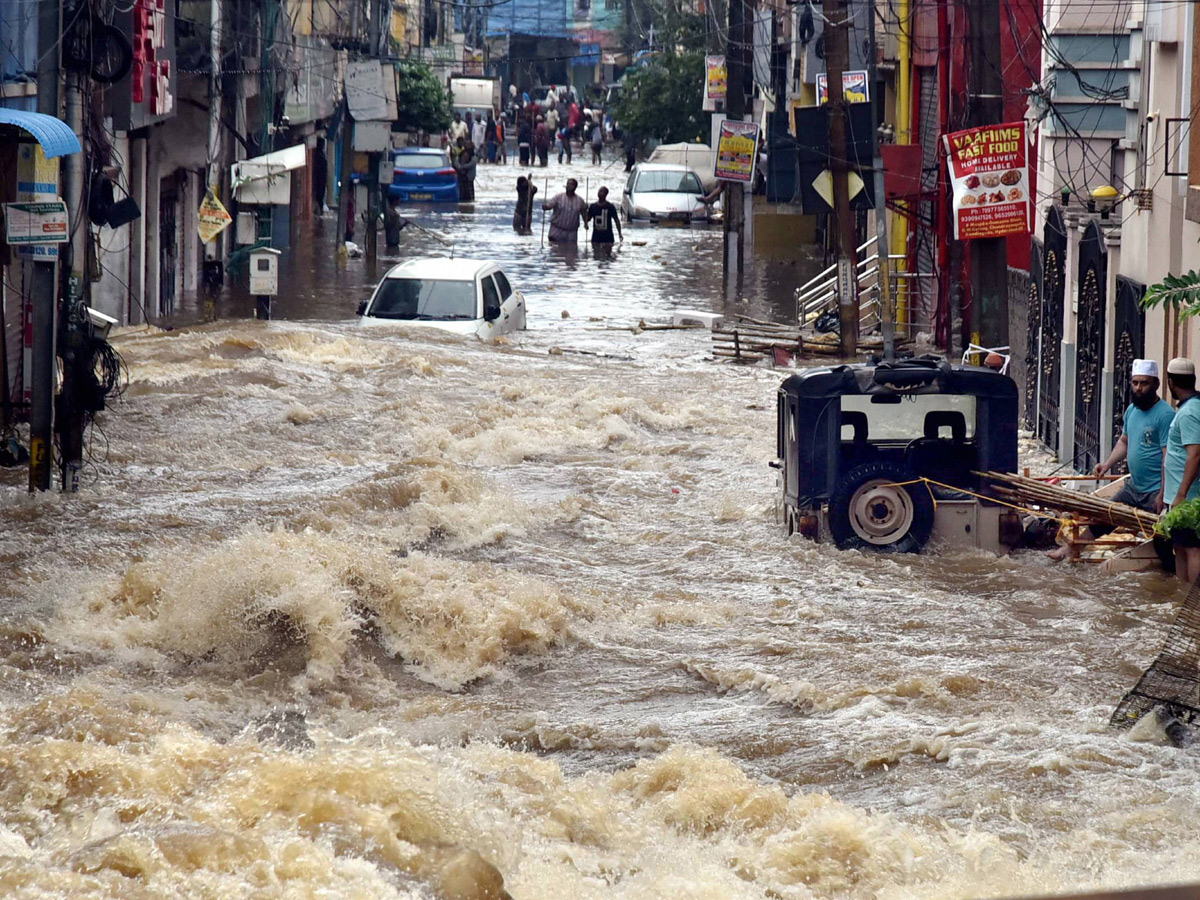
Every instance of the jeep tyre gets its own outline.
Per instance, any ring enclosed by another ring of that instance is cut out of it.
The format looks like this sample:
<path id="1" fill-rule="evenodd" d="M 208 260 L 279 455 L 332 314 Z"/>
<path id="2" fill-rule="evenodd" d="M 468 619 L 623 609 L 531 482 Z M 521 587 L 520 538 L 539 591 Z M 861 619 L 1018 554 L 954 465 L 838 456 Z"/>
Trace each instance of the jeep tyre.
<path id="1" fill-rule="evenodd" d="M 829 500 L 828 517 L 830 531 L 839 549 L 855 549 L 894 553 L 918 553 L 928 540 L 932 531 L 934 519 L 934 504 L 928 489 L 911 471 L 896 463 L 878 461 L 860 465 L 847 472 L 839 481 Z"/>

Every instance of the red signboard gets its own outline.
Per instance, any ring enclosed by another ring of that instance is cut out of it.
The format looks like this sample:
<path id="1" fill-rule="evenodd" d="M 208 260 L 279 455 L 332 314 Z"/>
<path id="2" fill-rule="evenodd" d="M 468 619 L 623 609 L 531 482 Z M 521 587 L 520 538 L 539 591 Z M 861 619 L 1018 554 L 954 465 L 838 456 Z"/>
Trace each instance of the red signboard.
<path id="1" fill-rule="evenodd" d="M 985 126 L 944 135 L 953 199 L 954 238 L 961 240 L 1003 237 L 1009 235 L 1030 233 L 1032 227 L 1033 201 L 1031 195 L 1025 122 L 1021 121 Z"/>

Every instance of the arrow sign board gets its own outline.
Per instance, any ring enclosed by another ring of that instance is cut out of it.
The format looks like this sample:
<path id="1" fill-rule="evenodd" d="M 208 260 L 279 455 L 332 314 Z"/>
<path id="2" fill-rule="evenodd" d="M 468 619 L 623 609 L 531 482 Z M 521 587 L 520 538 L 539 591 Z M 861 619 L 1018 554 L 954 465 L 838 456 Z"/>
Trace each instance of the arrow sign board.
<path id="1" fill-rule="evenodd" d="M 61 200 L 48 201 L 4 203 L 7 244 L 65 243 L 69 236 L 69 222 L 66 203 Z"/>

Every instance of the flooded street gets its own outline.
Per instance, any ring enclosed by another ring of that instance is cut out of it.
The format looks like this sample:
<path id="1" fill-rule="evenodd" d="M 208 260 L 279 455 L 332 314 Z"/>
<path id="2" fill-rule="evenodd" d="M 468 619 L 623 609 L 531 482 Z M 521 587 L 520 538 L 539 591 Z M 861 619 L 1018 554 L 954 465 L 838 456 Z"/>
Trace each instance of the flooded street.
<path id="1" fill-rule="evenodd" d="M 980 552 L 879 558 L 786 538 L 775 522 L 775 392 L 784 372 L 715 364 L 707 331 L 631 332 L 629 325 L 689 307 L 785 320 L 800 272 L 761 267 L 728 299 L 720 286 L 720 229 L 627 227 L 625 245 L 611 261 L 545 249 L 510 229 L 516 169 L 482 169 L 479 203 L 449 211 L 405 210 L 419 224 L 454 238 L 456 256 L 496 259 L 529 301 L 529 330 L 496 347 L 431 331 L 358 327 L 352 312 L 385 267 L 332 259 L 329 216 L 318 223 L 315 244 L 288 252 L 275 322 L 253 322 L 236 294 L 218 322 L 167 332 L 130 328 L 114 341 L 129 366 L 130 387 L 92 434 L 83 493 L 26 495 L 24 471 L 0 470 L 4 615 L 0 622 L 0 892 L 7 897 L 500 898 L 502 886 L 516 900 L 1005 897 L 1200 879 L 1200 755 L 1167 747 L 1153 732 L 1120 736 L 1106 727 L 1110 711 L 1158 650 L 1176 598 L 1175 582 L 1157 575 L 1104 576 L 1084 566 L 1054 566 L 1034 552 L 1000 560 Z M 409 228 L 401 253 L 415 256 L 434 247 Z"/>

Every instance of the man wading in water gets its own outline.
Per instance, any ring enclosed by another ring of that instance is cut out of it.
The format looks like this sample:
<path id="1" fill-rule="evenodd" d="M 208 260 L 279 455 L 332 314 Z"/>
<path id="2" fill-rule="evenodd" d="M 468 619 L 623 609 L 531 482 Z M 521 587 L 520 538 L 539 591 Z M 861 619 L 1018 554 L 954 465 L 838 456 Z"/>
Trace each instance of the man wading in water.
<path id="1" fill-rule="evenodd" d="M 572 178 L 567 180 L 565 193 L 561 193 L 552 198 L 544 204 L 544 209 L 552 212 L 548 239 L 553 243 L 576 243 L 578 229 L 586 213 L 587 205 L 583 199 L 576 194 L 577 181 Z"/>
<path id="2" fill-rule="evenodd" d="M 1117 463 L 1126 460 L 1130 474 L 1122 489 L 1110 500 L 1137 508 L 1155 518 L 1162 508 L 1162 478 L 1163 460 L 1174 412 L 1169 404 L 1159 398 L 1159 365 L 1155 360 L 1134 359 L 1131 371 L 1131 403 L 1124 413 L 1122 434 L 1106 461 L 1096 464 L 1091 473 L 1097 477 L 1105 475 Z M 1048 553 L 1049 558 L 1056 560 L 1075 559 L 1080 554 L 1076 545 L 1068 543 Z M 1095 525 L 1079 534 L 1084 539 L 1099 537 L 1113 530 L 1111 526 Z"/>

